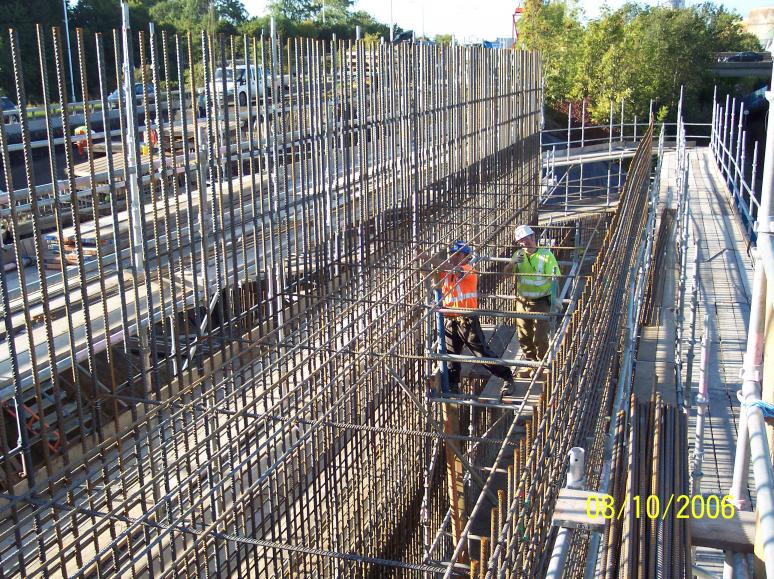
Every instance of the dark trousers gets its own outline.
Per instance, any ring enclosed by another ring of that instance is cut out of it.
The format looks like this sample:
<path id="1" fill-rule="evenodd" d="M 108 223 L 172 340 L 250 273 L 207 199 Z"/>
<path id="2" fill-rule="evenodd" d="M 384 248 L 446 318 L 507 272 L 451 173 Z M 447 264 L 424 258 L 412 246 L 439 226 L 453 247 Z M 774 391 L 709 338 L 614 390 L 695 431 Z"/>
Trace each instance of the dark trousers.
<path id="1" fill-rule="evenodd" d="M 498 357 L 489 349 L 477 316 L 447 316 L 444 320 L 444 329 L 446 349 L 448 354 L 461 354 L 466 344 L 474 356 L 493 358 Z M 449 362 L 449 383 L 451 391 L 458 391 L 461 369 L 461 364 L 457 362 Z M 514 379 L 509 367 L 496 364 L 485 364 L 486 369 L 491 373 L 507 381 Z"/>

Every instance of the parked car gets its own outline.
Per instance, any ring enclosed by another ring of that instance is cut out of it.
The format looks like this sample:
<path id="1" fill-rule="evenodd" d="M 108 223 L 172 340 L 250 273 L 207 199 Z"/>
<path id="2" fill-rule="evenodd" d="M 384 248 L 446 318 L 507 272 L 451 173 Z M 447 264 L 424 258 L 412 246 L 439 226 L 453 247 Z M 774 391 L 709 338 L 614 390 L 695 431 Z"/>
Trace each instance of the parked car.
<path id="1" fill-rule="evenodd" d="M 720 62 L 759 62 L 764 60 L 763 55 L 759 53 L 755 52 L 747 51 L 743 51 L 730 55 L 721 57 L 717 60 Z"/>
<path id="2" fill-rule="evenodd" d="M 108 107 L 111 109 L 117 109 L 119 105 L 119 92 L 123 90 L 123 86 L 113 91 L 108 97 Z M 141 106 L 143 103 L 143 83 L 135 83 L 134 88 L 136 105 Z M 149 83 L 147 86 L 147 97 L 149 103 L 155 103 L 155 92 L 153 83 Z"/>
<path id="3" fill-rule="evenodd" d="M 0 103 L 2 104 L 3 118 L 3 122 L 6 124 L 15 123 L 19 123 L 19 114 L 18 109 L 15 103 L 5 96 L 0 96 Z M 12 112 L 5 112 L 10 111 Z"/>

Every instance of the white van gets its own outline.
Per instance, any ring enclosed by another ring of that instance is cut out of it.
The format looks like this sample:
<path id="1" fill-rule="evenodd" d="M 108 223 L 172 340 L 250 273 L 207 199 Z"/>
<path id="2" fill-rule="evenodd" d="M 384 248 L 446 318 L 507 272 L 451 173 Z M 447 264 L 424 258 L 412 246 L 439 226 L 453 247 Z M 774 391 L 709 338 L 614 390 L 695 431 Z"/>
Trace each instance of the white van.
<path id="1" fill-rule="evenodd" d="M 226 96 L 229 101 L 236 95 L 240 106 L 246 106 L 248 101 L 248 92 L 251 97 L 264 97 L 271 94 L 271 84 L 272 80 L 270 76 L 265 77 L 261 67 L 254 65 L 247 66 L 243 64 L 238 64 L 233 67 L 227 66 L 225 70 L 219 67 L 215 72 L 215 80 L 210 89 L 219 95 L 223 95 L 223 81 L 224 75 L 226 80 Z M 282 85 L 283 90 L 290 86 L 290 75 L 283 75 L 278 80 Z"/>

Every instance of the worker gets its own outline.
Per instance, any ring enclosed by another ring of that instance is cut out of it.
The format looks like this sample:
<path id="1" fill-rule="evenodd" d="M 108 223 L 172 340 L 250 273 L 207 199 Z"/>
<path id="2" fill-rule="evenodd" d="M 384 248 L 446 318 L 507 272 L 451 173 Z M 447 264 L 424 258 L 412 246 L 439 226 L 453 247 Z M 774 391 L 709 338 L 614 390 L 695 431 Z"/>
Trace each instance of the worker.
<path id="1" fill-rule="evenodd" d="M 448 309 L 474 310 L 478 308 L 478 274 L 471 264 L 473 253 L 471 246 L 464 241 L 458 240 L 450 247 L 448 260 L 444 261 L 437 257 L 429 258 L 422 252 L 418 253 L 418 258 L 441 270 L 435 277 L 436 283 L 440 284 L 443 297 L 443 306 Z M 489 348 L 481 327 L 478 315 L 474 313 L 444 313 L 444 337 L 447 354 L 461 354 L 465 345 L 477 357 L 495 358 L 496 356 Z M 491 373 L 504 381 L 500 396 L 508 396 L 514 393 L 513 375 L 509 367 L 489 362 L 483 366 Z M 460 362 L 450 362 L 448 375 L 450 391 L 454 393 L 460 393 L 459 385 L 461 368 Z"/>
<path id="2" fill-rule="evenodd" d="M 505 274 L 516 273 L 518 311 L 525 313 L 548 314 L 551 310 L 555 292 L 552 291 L 556 276 L 560 276 L 560 270 L 555 257 L 549 248 L 537 246 L 535 233 L 529 225 L 523 224 L 515 228 L 514 239 L 519 248 L 505 268 Z M 539 361 L 547 354 L 549 342 L 549 319 L 526 319 L 520 318 L 516 320 L 520 346 L 525 358 L 532 361 Z M 522 378 L 531 379 L 534 374 L 533 368 L 526 368 L 519 371 L 518 376 Z"/>
<path id="3" fill-rule="evenodd" d="M 84 138 L 76 141 L 76 147 L 80 155 L 84 155 L 87 149 L 88 145 L 88 140 Z M 74 131 L 74 135 L 78 137 L 84 137 L 88 132 L 88 128 L 84 125 L 76 127 Z"/>

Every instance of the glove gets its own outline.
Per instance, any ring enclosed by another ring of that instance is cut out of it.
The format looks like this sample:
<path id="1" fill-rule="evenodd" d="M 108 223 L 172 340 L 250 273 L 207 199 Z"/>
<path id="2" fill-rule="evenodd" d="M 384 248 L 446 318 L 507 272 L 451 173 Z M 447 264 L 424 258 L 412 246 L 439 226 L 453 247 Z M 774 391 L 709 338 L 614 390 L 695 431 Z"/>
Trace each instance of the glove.
<path id="1" fill-rule="evenodd" d="M 551 305 L 550 309 L 551 313 L 560 313 L 562 305 L 559 300 L 558 295 L 558 281 L 554 280 L 551 287 L 551 294 L 550 299 Z"/>

